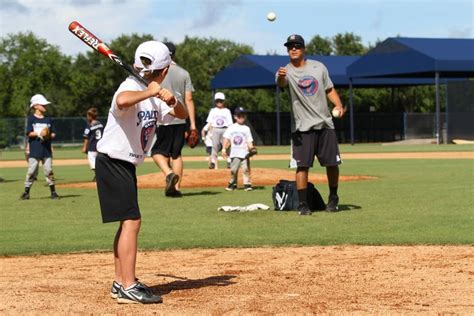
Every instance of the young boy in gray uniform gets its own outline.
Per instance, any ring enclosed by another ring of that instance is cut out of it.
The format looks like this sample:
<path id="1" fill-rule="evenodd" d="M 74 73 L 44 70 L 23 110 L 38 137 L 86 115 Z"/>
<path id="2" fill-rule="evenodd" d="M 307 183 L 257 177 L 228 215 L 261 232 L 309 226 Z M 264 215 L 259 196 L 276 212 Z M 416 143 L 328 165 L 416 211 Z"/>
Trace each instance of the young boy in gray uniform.
<path id="1" fill-rule="evenodd" d="M 231 171 L 231 177 L 228 185 L 226 188 L 227 191 L 232 191 L 237 189 L 237 182 L 239 170 L 241 166 L 243 170 L 243 182 L 245 191 L 251 191 L 253 190 L 250 177 L 250 167 L 249 150 L 254 149 L 253 138 L 249 127 L 245 124 L 247 111 L 242 107 L 237 107 L 234 111 L 234 117 L 237 122 L 229 126 L 223 134 L 224 142 L 222 151 L 222 155 L 225 159 L 227 156 L 227 151 L 230 147 Z"/>
<path id="2" fill-rule="evenodd" d="M 334 130 L 334 126 L 326 98 L 330 100 L 340 112 L 340 118 L 344 113 L 344 108 L 329 76 L 327 68 L 321 63 L 317 61 L 305 59 L 305 43 L 303 37 L 294 33 L 288 37 L 285 44 L 290 58 L 290 63 L 278 69 L 276 76 L 276 82 L 280 88 L 289 87 L 292 107 L 292 140 L 293 158 L 297 161 L 296 184 L 300 203 L 298 209 L 300 215 L 311 215 L 307 202 L 307 188 L 309 168 L 313 166 L 314 156 L 318 158 L 320 165 L 326 167 L 328 181 L 330 193 L 326 211 L 333 212 L 338 211 L 339 198 L 337 192 L 338 187 L 339 171 L 338 165 L 342 163 L 340 156 L 336 134 Z"/>
<path id="3" fill-rule="evenodd" d="M 52 118 L 44 115 L 47 110 L 47 105 L 51 103 L 41 94 L 35 94 L 30 101 L 30 108 L 34 108 L 34 114 L 28 117 L 26 135 L 28 138 L 29 151 L 28 160 L 28 168 L 25 183 L 25 189 L 20 198 L 22 200 L 28 200 L 30 197 L 30 189 L 37 177 L 39 169 L 39 163 L 42 162 L 45 177 L 50 189 L 52 199 L 59 199 L 57 192 L 56 194 L 54 175 L 52 167 L 52 153 L 51 140 L 55 138 L 56 134 L 55 134 L 52 122 Z"/>

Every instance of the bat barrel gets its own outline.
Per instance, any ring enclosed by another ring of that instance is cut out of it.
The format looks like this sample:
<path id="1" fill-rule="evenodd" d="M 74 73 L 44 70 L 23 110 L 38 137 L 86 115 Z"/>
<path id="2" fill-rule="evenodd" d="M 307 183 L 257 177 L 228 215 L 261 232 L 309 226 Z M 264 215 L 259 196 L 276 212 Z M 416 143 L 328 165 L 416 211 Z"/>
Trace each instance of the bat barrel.
<path id="1" fill-rule="evenodd" d="M 79 23 L 80 22 L 74 21 L 69 24 L 68 30 L 72 33 L 93 49 L 99 51 L 100 44 L 103 42 L 99 39 L 93 34 Z"/>

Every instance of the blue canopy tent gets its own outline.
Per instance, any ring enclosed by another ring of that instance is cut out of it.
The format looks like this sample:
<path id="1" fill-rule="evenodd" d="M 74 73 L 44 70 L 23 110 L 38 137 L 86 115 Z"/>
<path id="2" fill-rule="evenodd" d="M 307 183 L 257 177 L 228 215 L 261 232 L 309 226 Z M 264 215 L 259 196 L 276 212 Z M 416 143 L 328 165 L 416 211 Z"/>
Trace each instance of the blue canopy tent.
<path id="1" fill-rule="evenodd" d="M 276 55 L 242 55 L 231 64 L 216 74 L 211 83 L 211 89 L 237 89 L 266 88 L 276 87 L 277 136 L 277 144 L 280 144 L 280 91 L 275 82 L 275 74 L 278 68 L 289 64 L 289 57 Z M 434 84 L 433 79 L 429 78 L 356 78 L 350 79 L 347 75 L 347 67 L 358 60 L 361 56 L 328 56 L 310 55 L 305 58 L 321 61 L 327 67 L 332 81 L 337 88 L 341 87 L 345 88 L 354 86 L 359 87 L 388 87 L 412 85 L 419 85 Z M 352 144 L 354 139 L 353 116 L 351 113 L 351 136 Z"/>
<path id="2" fill-rule="evenodd" d="M 235 89 L 266 88 L 275 87 L 275 74 L 278 68 L 289 64 L 289 57 L 278 55 L 241 55 L 235 61 L 215 75 L 211 82 L 211 89 Z M 328 56 L 310 55 L 305 58 L 322 62 L 328 69 L 331 79 L 336 87 L 349 87 L 350 83 L 347 73 L 347 67 L 358 60 L 361 56 Z M 352 82 L 353 86 L 362 87 L 387 86 L 424 85 L 434 83 L 433 79 L 421 78 L 353 78 Z"/>
<path id="3" fill-rule="evenodd" d="M 399 38 L 388 38 L 350 65 L 347 69 L 347 73 L 349 80 L 354 82 L 362 78 L 388 78 L 393 77 L 412 78 L 416 77 L 433 78 L 436 88 L 436 125 L 435 129 L 436 133 L 437 143 L 440 144 L 440 116 L 439 85 L 440 77 L 447 78 L 474 77 L 474 39 L 450 39 L 406 38 L 401 37 Z"/>

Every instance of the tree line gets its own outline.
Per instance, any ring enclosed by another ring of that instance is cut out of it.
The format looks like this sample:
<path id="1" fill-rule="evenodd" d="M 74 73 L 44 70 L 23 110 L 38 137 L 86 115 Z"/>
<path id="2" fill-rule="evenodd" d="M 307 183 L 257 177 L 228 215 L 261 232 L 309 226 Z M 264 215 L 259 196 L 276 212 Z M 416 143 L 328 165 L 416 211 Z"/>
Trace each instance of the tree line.
<path id="1" fill-rule="evenodd" d="M 30 32 L 6 35 L 0 39 L 0 114 L 1 118 L 26 116 L 31 95 L 42 92 L 53 104 L 49 114 L 59 117 L 83 116 L 89 107 L 97 107 L 103 116 L 107 113 L 113 93 L 127 75 L 123 70 L 93 51 L 70 56 L 63 54 L 58 47 Z M 189 71 L 195 88 L 194 99 L 198 116 L 205 117 L 212 105 L 212 94 L 210 83 L 214 75 L 227 66 L 241 54 L 254 54 L 252 46 L 226 40 L 211 38 L 185 37 L 183 42 L 177 43 L 176 62 Z M 425 112 L 434 110 L 434 87 L 406 87 L 393 89 L 357 89 L 354 100 L 356 111 L 367 112 L 370 108 L 384 112 Z M 363 46 L 361 37 L 351 33 L 341 33 L 331 37 L 314 36 L 307 44 L 307 55 L 362 55 L 372 47 Z M 227 94 L 230 107 L 243 106 L 252 112 L 274 112 L 274 89 L 244 90 L 222 90 Z M 118 54 L 126 63 L 133 64 L 135 49 L 141 42 L 154 39 L 151 34 L 122 35 L 110 42 L 110 48 Z M 289 111 L 289 96 L 285 92 L 282 97 L 282 111 Z M 348 92 L 344 89 L 339 89 L 344 104 L 348 105 Z"/>

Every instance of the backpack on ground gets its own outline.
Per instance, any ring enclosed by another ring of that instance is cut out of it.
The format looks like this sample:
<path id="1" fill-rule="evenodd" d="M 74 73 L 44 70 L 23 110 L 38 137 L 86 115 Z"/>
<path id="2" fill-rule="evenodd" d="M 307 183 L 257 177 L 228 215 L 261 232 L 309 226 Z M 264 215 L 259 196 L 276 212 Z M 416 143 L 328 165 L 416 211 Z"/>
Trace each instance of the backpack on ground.
<path id="1" fill-rule="evenodd" d="M 298 194 L 295 181 L 281 180 L 272 188 L 272 198 L 275 210 L 281 211 L 292 210 L 296 210 L 298 206 L 299 202 Z M 308 182 L 307 190 L 308 206 L 311 210 L 324 210 L 326 207 L 324 201 L 319 192 L 311 182 Z"/>

